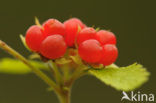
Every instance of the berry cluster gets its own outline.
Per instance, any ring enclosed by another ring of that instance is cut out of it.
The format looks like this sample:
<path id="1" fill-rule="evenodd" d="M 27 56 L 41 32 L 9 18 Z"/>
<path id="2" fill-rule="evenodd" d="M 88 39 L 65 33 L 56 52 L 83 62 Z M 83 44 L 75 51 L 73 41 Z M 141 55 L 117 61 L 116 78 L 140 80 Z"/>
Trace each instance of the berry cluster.
<path id="1" fill-rule="evenodd" d="M 55 19 L 50 19 L 45 22 L 44 22 L 42 26 L 34 25 L 29 28 L 26 33 L 26 42 L 29 48 L 33 51 L 39 53 L 43 56 L 49 59 L 56 59 L 61 57 L 65 54 L 67 47 L 70 48 L 77 47 L 78 49 L 78 53 L 79 55 L 85 62 L 93 64 L 98 64 L 109 65 L 113 63 L 116 59 L 118 55 L 118 51 L 116 47 L 116 39 L 115 35 L 111 32 L 105 30 L 101 30 L 97 31 L 94 28 L 88 27 L 80 20 L 76 18 L 72 18 L 62 23 Z"/>

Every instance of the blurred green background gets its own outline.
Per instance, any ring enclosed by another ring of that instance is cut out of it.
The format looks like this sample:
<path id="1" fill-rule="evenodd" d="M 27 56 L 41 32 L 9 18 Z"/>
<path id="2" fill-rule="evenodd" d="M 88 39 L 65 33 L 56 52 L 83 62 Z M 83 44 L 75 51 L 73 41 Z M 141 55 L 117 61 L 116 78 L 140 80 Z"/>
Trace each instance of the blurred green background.
<path id="1" fill-rule="evenodd" d="M 28 27 L 34 24 L 34 16 L 36 16 L 40 19 L 41 23 L 50 18 L 55 18 L 63 21 L 71 17 L 77 17 L 81 19 L 89 26 L 95 25 L 95 27 L 99 27 L 103 29 L 107 29 L 112 31 L 116 34 L 118 41 L 119 57 L 116 63 L 120 66 L 125 66 L 137 62 L 143 64 L 151 73 L 150 80 L 144 85 L 140 88 L 136 90 L 142 93 L 151 93 L 156 94 L 156 84 L 155 80 L 156 76 L 156 69 L 155 67 L 156 61 L 156 1 L 154 0 L 100 0 L 102 1 L 97 0 L 35 0 L 0 0 L 0 39 L 6 42 L 18 51 L 26 56 L 30 53 L 23 47 L 19 37 L 20 33 L 24 34 Z M 34 74 L 22 75 L 12 75 L 0 74 L 0 103 L 58 103 L 54 93 L 48 92 L 46 91 L 47 85 L 45 84 L 38 78 Z M 122 95 L 121 91 L 117 91 L 110 87 L 105 85 L 95 78 L 90 76 L 85 76 L 77 81 L 73 87 L 72 96 L 72 103 L 119 103 Z M 11 57 L 0 49 L 0 58 L 6 57 Z"/>

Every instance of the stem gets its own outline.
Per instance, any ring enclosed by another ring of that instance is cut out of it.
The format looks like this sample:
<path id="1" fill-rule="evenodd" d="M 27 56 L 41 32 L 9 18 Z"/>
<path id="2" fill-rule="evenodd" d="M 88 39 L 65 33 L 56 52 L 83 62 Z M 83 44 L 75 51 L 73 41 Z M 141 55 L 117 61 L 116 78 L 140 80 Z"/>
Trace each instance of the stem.
<path id="1" fill-rule="evenodd" d="M 71 92 L 71 87 L 70 89 L 64 90 L 63 90 L 59 96 L 60 103 L 70 103 L 71 101 L 70 102 Z"/>
<path id="2" fill-rule="evenodd" d="M 71 75 L 70 72 L 69 64 L 66 64 L 62 65 L 61 69 L 63 73 L 64 81 L 66 81 L 69 77 Z"/>
<path id="3" fill-rule="evenodd" d="M 54 82 L 46 75 L 41 71 L 35 67 L 30 63 L 29 62 L 27 59 L 13 49 L 4 42 L 0 40 L 0 48 L 1 48 L 5 51 L 7 52 L 11 55 L 18 59 L 28 66 L 32 71 L 46 83 L 53 88 L 54 88 L 55 92 L 58 92 L 59 90 L 56 84 L 54 83 L 56 82 Z"/>
<path id="4" fill-rule="evenodd" d="M 65 86 L 71 86 L 75 81 L 76 80 L 80 77 L 85 74 L 84 69 L 83 71 L 84 68 L 87 69 L 88 67 L 83 67 L 81 64 L 79 67 L 75 68 L 75 70 L 72 74 L 70 78 L 67 80 L 65 84 L 67 85 Z"/>
<path id="5" fill-rule="evenodd" d="M 32 65 L 27 59 L 13 49 L 4 42 L 0 40 L 0 48 L 1 48 L 5 51 L 9 53 L 11 55 L 18 59 L 28 66 L 31 70 L 47 84 L 51 87 L 52 87 L 54 91 L 58 97 L 58 98 L 60 101 L 60 103 L 70 103 L 71 89 L 74 81 L 82 75 L 83 75 L 82 69 L 81 66 L 77 68 L 69 79 L 68 80 L 69 72 L 69 71 L 64 74 L 64 77 L 60 72 L 58 67 L 57 69 L 57 65 L 52 61 L 49 63 L 49 67 L 51 68 L 54 73 L 55 77 L 57 83 L 56 83 L 50 78 L 45 74 L 37 68 Z M 65 76 L 65 81 L 64 79 Z M 67 78 L 67 82 L 66 80 Z"/>
<path id="6" fill-rule="evenodd" d="M 57 66 L 55 62 L 51 61 L 49 61 L 48 64 L 50 68 L 50 69 L 53 73 L 56 81 L 60 86 L 62 83 L 62 79 L 61 81 L 62 77 L 61 79 L 61 74 L 58 67 Z"/>

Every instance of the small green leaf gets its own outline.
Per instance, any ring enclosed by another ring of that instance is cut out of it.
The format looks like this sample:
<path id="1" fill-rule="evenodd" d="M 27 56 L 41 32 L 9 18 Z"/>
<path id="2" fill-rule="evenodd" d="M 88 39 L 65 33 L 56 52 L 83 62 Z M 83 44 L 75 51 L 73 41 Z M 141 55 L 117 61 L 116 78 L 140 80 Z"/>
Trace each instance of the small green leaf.
<path id="1" fill-rule="evenodd" d="M 40 23 L 38 18 L 36 16 L 35 18 L 35 24 L 39 26 L 40 27 L 42 27 Z"/>
<path id="2" fill-rule="evenodd" d="M 117 89 L 117 90 L 121 90 L 128 91 L 133 90 L 137 88 L 147 81 L 150 74 L 142 65 L 138 64 L 134 63 L 136 64 L 133 64 L 129 66 L 125 67 L 121 67 L 119 68 L 115 66 L 109 66 L 104 69 L 93 69 L 89 71 L 90 74 L 96 77 L 106 84 L 111 86 Z"/>
<path id="3" fill-rule="evenodd" d="M 27 58 L 32 59 L 40 59 L 40 55 L 36 53 L 34 53 L 28 56 L 30 57 Z"/>
<path id="4" fill-rule="evenodd" d="M 100 27 L 98 27 L 94 30 L 96 30 L 97 33 L 100 29 Z"/>
<path id="5" fill-rule="evenodd" d="M 74 55 L 76 56 L 70 56 L 71 59 L 77 64 L 83 64 L 82 61 L 78 55 Z"/>
<path id="6" fill-rule="evenodd" d="M 0 73 L 15 74 L 26 74 L 31 72 L 31 69 L 28 69 L 30 68 L 25 65 L 25 64 L 18 60 L 9 58 L 4 58 L 0 60 Z M 31 59 L 30 63 L 32 63 L 32 65 L 40 69 L 44 69 L 48 70 L 48 69 L 43 63 L 36 61 L 32 61 Z"/>
<path id="7" fill-rule="evenodd" d="M 77 32 L 78 34 L 81 30 L 82 29 L 80 25 L 78 25 L 78 29 Z"/>
<path id="8" fill-rule="evenodd" d="M 65 59 L 67 58 L 62 58 L 60 59 L 56 59 L 56 63 L 59 64 L 67 64 L 71 62 L 73 60 Z"/>
<path id="9" fill-rule="evenodd" d="M 20 33 L 20 38 L 22 42 L 26 49 L 29 49 L 27 50 L 31 51 L 27 45 L 25 39 L 25 37 L 21 34 Z"/>

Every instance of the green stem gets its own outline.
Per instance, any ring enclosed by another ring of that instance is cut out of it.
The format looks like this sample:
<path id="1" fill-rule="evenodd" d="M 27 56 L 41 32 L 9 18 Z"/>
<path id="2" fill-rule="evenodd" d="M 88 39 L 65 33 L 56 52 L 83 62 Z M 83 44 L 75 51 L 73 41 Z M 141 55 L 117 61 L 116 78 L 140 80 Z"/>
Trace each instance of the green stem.
<path id="1" fill-rule="evenodd" d="M 67 90 L 63 90 L 59 96 L 58 95 L 60 102 L 61 103 L 70 103 L 71 101 L 70 102 L 71 92 L 71 88 Z"/>
<path id="2" fill-rule="evenodd" d="M 4 42 L 0 40 L 0 48 L 4 49 L 3 50 L 7 52 L 11 55 L 18 59 L 28 66 L 32 71 L 46 83 L 51 87 L 52 87 L 58 97 L 60 101 L 60 103 L 70 103 L 71 88 L 72 88 L 73 83 L 82 73 L 81 67 L 79 67 L 75 70 L 73 74 L 70 78 L 71 79 L 67 79 L 67 84 L 66 81 L 63 81 L 64 76 L 62 76 L 55 63 L 51 61 L 50 63 L 54 72 L 55 76 L 55 77 L 57 84 L 50 78 L 45 74 L 37 68 L 32 65 L 27 59 L 13 49 Z M 68 72 L 66 75 L 65 73 L 65 77 L 69 74 Z"/>
<path id="3" fill-rule="evenodd" d="M 51 70 L 54 74 L 55 79 L 58 84 L 61 85 L 62 83 L 61 73 L 60 73 L 59 69 L 56 64 L 55 62 L 51 61 L 49 61 L 48 64 Z"/>
<path id="4" fill-rule="evenodd" d="M 37 68 L 35 67 L 30 63 L 29 62 L 27 59 L 13 49 L 4 42 L 0 40 L 0 48 L 1 48 L 5 51 L 7 52 L 11 55 L 20 60 L 29 67 L 30 67 L 31 70 L 39 77 L 46 83 L 53 88 L 54 88 L 55 92 L 58 92 L 59 90 L 59 89 L 55 83 L 56 82 L 53 82 L 50 78 Z"/>
<path id="5" fill-rule="evenodd" d="M 70 73 L 70 69 L 68 67 L 70 66 L 68 64 L 64 64 L 61 69 L 62 69 L 64 78 L 64 81 L 68 80 L 68 79 L 71 74 Z"/>

